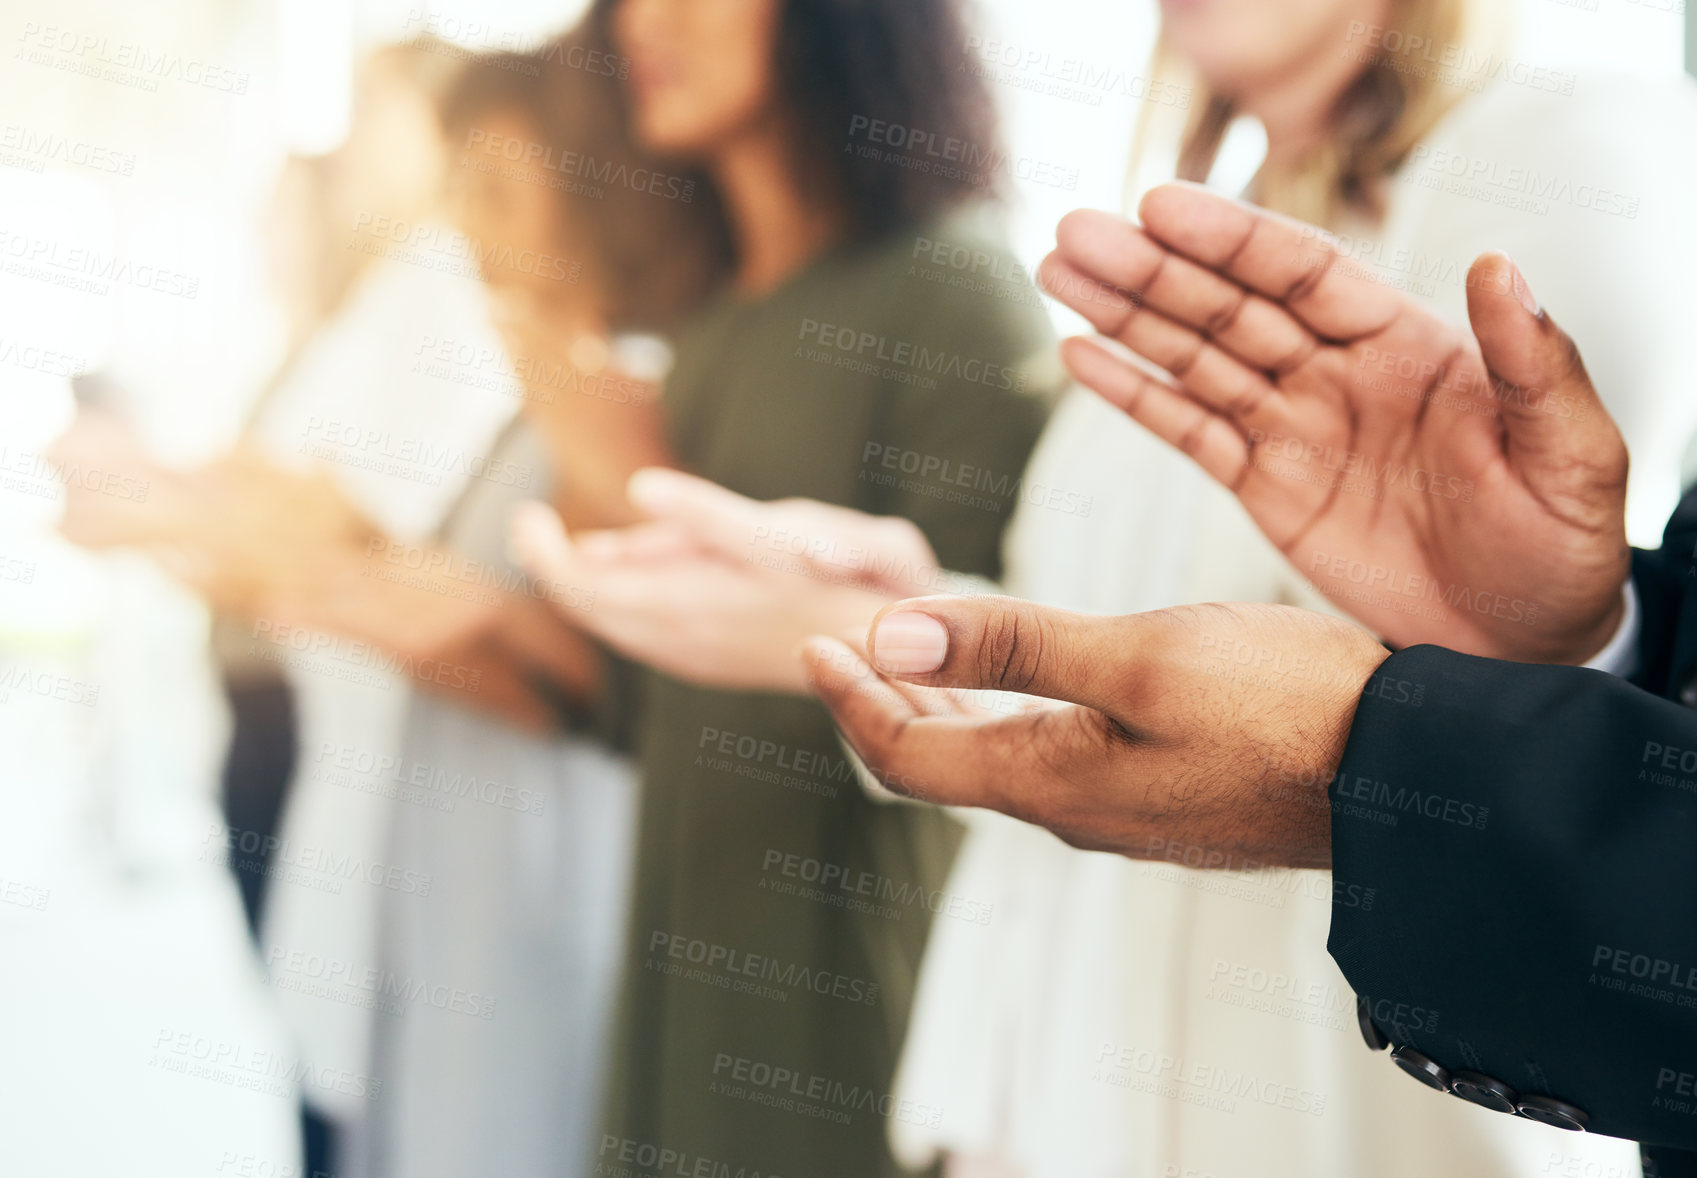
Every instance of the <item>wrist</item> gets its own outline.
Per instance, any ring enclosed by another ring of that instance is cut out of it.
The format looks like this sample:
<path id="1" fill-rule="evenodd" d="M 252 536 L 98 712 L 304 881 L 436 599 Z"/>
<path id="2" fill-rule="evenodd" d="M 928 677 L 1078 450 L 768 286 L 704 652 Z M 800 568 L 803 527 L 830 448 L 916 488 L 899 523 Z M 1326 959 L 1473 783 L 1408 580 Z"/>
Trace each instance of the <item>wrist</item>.
<path id="1" fill-rule="evenodd" d="M 1291 867 L 1328 870 L 1332 868 L 1333 801 L 1332 789 L 1338 778 L 1358 713 L 1366 701 L 1372 698 L 1394 699 L 1407 691 L 1407 685 L 1383 675 L 1381 670 L 1393 653 L 1373 639 L 1360 650 L 1359 677 L 1355 689 L 1336 712 L 1320 770 L 1308 779 L 1308 794 L 1303 800 L 1306 820 L 1293 821 L 1293 845 L 1286 856 Z"/>
<path id="2" fill-rule="evenodd" d="M 1478 653 L 1508 661 L 1553 665 L 1588 666 L 1623 639 L 1623 629 L 1628 620 L 1628 580 L 1612 592 L 1606 606 L 1586 621 L 1559 631 L 1547 630 L 1541 636 L 1534 626 L 1520 643 L 1503 643 L 1500 649 L 1464 653 Z"/>
<path id="3" fill-rule="evenodd" d="M 1636 597 L 1629 578 L 1616 595 L 1610 608 L 1599 622 L 1580 640 L 1575 642 L 1562 663 L 1579 666 L 1594 666 L 1602 662 L 1617 663 L 1625 658 L 1625 648 L 1629 649 L 1635 636 L 1637 607 Z"/>

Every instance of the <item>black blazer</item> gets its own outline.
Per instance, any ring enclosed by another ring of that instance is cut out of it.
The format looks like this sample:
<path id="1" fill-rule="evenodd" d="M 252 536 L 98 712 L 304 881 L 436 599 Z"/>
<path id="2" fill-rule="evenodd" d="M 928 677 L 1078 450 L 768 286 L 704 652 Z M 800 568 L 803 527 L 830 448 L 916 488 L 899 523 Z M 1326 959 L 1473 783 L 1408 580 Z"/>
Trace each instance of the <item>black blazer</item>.
<path id="1" fill-rule="evenodd" d="M 1678 701 L 1697 675 L 1697 499 L 1694 492 L 1676 510 L 1659 553 L 1634 553 L 1633 577 L 1642 609 L 1638 669 L 1632 684 L 1600 671 L 1508 663 L 1422 646 L 1391 655 L 1363 695 L 1337 776 L 1331 785 L 1334 900 L 1328 948 L 1357 994 L 1363 1034 L 1419 1080 L 1502 1112 L 1647 1143 L 1645 1164 L 1665 1175 L 1687 1173 L 1680 1150 L 1697 1150 L 1697 711 Z"/>

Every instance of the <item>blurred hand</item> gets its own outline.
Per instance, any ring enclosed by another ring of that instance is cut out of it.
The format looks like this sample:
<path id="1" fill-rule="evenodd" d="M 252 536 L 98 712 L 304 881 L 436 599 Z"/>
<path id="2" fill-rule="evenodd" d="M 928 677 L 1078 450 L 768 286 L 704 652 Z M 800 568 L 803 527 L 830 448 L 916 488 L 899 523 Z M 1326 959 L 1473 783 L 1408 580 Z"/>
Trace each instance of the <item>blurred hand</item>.
<path id="1" fill-rule="evenodd" d="M 64 480 L 64 510 L 58 528 L 69 541 L 86 547 L 137 546 L 176 539 L 199 517 L 200 507 L 181 473 L 164 467 L 149 454 L 127 424 L 104 410 L 81 406 L 67 429 L 52 444 L 46 456 Z"/>
<path id="2" fill-rule="evenodd" d="M 588 605 L 572 614 L 578 625 L 628 656 L 683 680 L 722 688 L 806 692 L 807 684 L 799 653 L 802 640 L 819 633 L 836 634 L 857 645 L 880 606 L 921 586 L 933 592 L 941 578 L 928 542 L 909 520 L 875 516 L 800 498 L 762 504 L 680 471 L 641 470 L 630 482 L 630 500 L 650 521 L 632 528 L 568 538 L 557 516 L 542 504 L 528 504 L 513 520 L 514 554 L 536 579 L 572 589 L 562 597 Z"/>
<path id="3" fill-rule="evenodd" d="M 557 721 L 553 703 L 537 689 L 542 680 L 552 681 L 558 697 L 588 698 L 598 687 L 599 663 L 583 641 L 547 606 L 467 575 L 477 565 L 449 549 L 380 541 L 356 548 L 350 545 L 308 554 L 286 584 L 269 585 L 267 595 L 253 603 L 254 614 L 269 624 L 257 632 L 284 644 L 297 641 L 302 630 L 338 635 L 384 651 L 383 663 L 412 678 L 415 688 L 453 698 L 464 706 L 489 713 L 529 731 L 548 731 Z"/>
<path id="4" fill-rule="evenodd" d="M 284 469 L 253 445 L 243 443 L 222 458 L 185 476 L 185 483 L 199 507 L 189 526 L 173 543 L 157 545 L 153 553 L 165 567 L 221 608 L 250 613 L 279 598 L 305 593 L 318 582 L 317 565 L 351 551 L 360 551 L 377 531 L 324 471 L 305 473 Z"/>
<path id="5" fill-rule="evenodd" d="M 1397 646 L 1432 642 L 1468 652 L 1521 661 L 1583 662 L 1603 647 L 1619 622 L 1629 559 L 1623 527 L 1627 453 L 1570 340 L 1540 309 L 1507 256 L 1484 254 L 1467 275 L 1471 337 L 1343 258 L 1317 230 L 1185 185 L 1154 188 L 1140 204 L 1141 228 L 1107 214 L 1080 210 L 1060 222 L 1057 249 L 1042 264 L 1043 286 L 1108 336 L 1167 373 L 1158 377 L 1095 340 L 1070 339 L 1063 350 L 1073 375 L 1182 451 L 1234 492 L 1261 529 L 1322 592 Z"/>
<path id="6" fill-rule="evenodd" d="M 750 499 L 702 478 L 673 470 L 656 468 L 637 472 L 630 482 L 630 499 L 649 520 L 668 524 L 701 548 L 734 560 L 773 569 L 781 566 L 797 575 L 824 582 L 850 584 L 897 596 L 934 592 L 953 576 L 938 568 L 935 554 L 919 527 L 904 517 L 878 516 L 811 499 L 793 498 L 765 502 Z M 596 538 L 614 552 L 615 535 Z"/>
<path id="7" fill-rule="evenodd" d="M 207 510 L 232 532 L 247 531 L 249 543 L 272 542 L 289 549 L 313 549 L 360 543 L 378 533 L 327 471 L 321 468 L 304 472 L 284 468 L 252 442 L 241 442 L 221 458 L 192 473 L 194 491 L 209 503 Z"/>
<path id="8" fill-rule="evenodd" d="M 1388 653 L 1363 630 L 1338 618 L 1275 605 L 1201 605 L 1119 617 L 1086 616 L 1002 597 L 977 597 L 904 600 L 881 611 L 868 637 L 871 669 L 843 644 L 824 637 L 808 643 L 812 683 L 867 766 L 893 790 L 938 804 L 986 807 L 1047 828 L 1074 846 L 1147 858 L 1179 846 L 1223 854 L 1212 861 L 1325 868 L 1330 862 L 1330 808 L 1325 789 L 1335 773 L 1362 690 Z M 1046 698 L 1023 715 L 994 715 L 965 708 L 935 687 L 1007 690 Z"/>
<path id="9" fill-rule="evenodd" d="M 127 426 L 102 411 L 84 408 L 50 451 L 51 460 L 66 472 L 66 507 L 59 527 L 69 541 L 91 548 L 121 546 L 145 549 L 168 571 L 219 608 L 251 612 L 261 601 L 287 592 L 309 563 L 327 553 L 362 543 L 374 530 L 327 475 L 286 471 L 253 446 L 239 444 L 228 456 L 189 472 L 167 468 L 152 460 Z"/>
<path id="10" fill-rule="evenodd" d="M 466 563 L 449 550 L 423 546 L 407 546 L 421 568 L 398 566 L 383 559 L 386 543 L 375 551 L 349 545 L 304 554 L 292 578 L 270 582 L 257 611 L 279 624 L 347 635 L 414 659 L 439 658 L 478 642 L 494 625 L 506 603 L 503 595 L 491 588 L 466 582 L 452 575 Z"/>

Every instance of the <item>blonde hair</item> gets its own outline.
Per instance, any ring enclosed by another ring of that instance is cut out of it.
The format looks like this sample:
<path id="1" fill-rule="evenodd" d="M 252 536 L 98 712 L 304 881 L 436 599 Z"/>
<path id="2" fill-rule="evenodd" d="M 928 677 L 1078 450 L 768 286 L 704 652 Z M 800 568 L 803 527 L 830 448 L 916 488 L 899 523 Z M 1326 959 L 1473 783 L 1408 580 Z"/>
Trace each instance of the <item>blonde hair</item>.
<path id="1" fill-rule="evenodd" d="M 1354 54 L 1365 67 L 1333 105 L 1325 138 L 1300 158 L 1260 167 L 1246 194 L 1260 206 L 1330 228 L 1355 216 L 1377 221 L 1384 215 L 1384 185 L 1413 150 L 1457 104 L 1482 87 L 1492 56 L 1507 39 L 1503 5 L 1487 0 L 1397 0 L 1389 25 L 1365 29 L 1358 45 L 1346 44 L 1342 52 Z M 1188 113 L 1178 137 L 1176 177 L 1198 182 L 1207 180 L 1228 130 L 1240 114 L 1232 97 L 1211 91 L 1162 33 L 1152 58 L 1150 94 L 1189 93 Z M 1131 185 L 1158 130 L 1159 111 L 1151 104 L 1141 111 L 1133 141 Z"/>

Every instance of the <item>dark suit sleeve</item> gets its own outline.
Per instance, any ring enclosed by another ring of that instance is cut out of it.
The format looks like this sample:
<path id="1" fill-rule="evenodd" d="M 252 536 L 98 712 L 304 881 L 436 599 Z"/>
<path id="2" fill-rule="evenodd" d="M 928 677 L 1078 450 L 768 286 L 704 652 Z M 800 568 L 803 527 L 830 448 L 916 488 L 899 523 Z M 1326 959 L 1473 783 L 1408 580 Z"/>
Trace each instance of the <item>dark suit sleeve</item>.
<path id="1" fill-rule="evenodd" d="M 1572 1115 L 1591 1131 L 1682 1148 L 1697 1148 L 1697 713 L 1600 671 L 1497 662 L 1422 645 L 1390 656 L 1364 694 L 1332 792 L 1334 900 L 1329 949 L 1358 995 L 1361 1012 L 1411 1071 L 1451 1082 L 1461 1073 L 1460 1093 L 1500 1108 L 1511 1101 L 1554 1123 Z M 1660 634 L 1666 612 L 1658 605 L 1646 632 Z"/>

